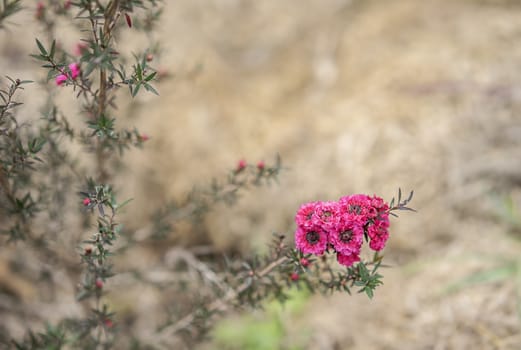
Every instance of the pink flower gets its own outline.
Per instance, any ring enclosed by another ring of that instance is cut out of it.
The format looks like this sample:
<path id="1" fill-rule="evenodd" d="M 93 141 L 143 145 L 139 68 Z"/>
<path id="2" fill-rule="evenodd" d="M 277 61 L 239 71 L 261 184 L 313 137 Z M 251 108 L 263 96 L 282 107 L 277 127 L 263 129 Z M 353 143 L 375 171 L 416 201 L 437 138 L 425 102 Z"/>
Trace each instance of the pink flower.
<path id="1" fill-rule="evenodd" d="M 334 231 L 340 218 L 339 211 L 339 206 L 337 202 L 318 202 L 315 207 L 313 219 L 313 223 L 321 227 L 329 233 Z"/>
<path id="2" fill-rule="evenodd" d="M 383 249 L 389 237 L 388 226 L 389 228 L 389 221 L 380 221 L 376 222 L 368 227 L 367 232 L 370 239 L 369 245 L 372 250 L 379 251 Z"/>
<path id="3" fill-rule="evenodd" d="M 371 249 L 378 251 L 383 249 L 389 237 L 389 206 L 381 197 L 356 194 L 340 198 L 338 202 L 311 202 L 302 204 L 295 215 L 295 220 L 297 227 L 295 234 L 296 247 L 303 253 L 320 255 L 330 249 L 336 251 L 338 262 L 345 266 L 350 266 L 355 262 L 360 261 L 360 253 L 365 237 Z M 310 262 L 303 257 L 300 261 L 301 266 L 305 268 Z"/>
<path id="4" fill-rule="evenodd" d="M 295 240 L 297 248 L 304 253 L 309 254 L 314 254 L 319 255 L 323 254 L 327 247 L 328 241 L 328 235 L 324 230 L 319 227 L 309 227 L 307 228 L 298 226 L 295 235 Z"/>
<path id="5" fill-rule="evenodd" d="M 313 225 L 314 223 L 313 219 L 314 217 L 315 210 L 318 205 L 319 202 L 310 202 L 301 205 L 296 214 L 295 219 L 297 226 L 304 227 L 309 227 Z"/>
<path id="6" fill-rule="evenodd" d="M 385 211 L 387 211 L 389 208 L 388 204 L 380 197 L 378 197 L 375 195 L 371 198 L 370 199 L 370 205 L 378 211 L 380 212 Z"/>
<path id="7" fill-rule="evenodd" d="M 352 220 L 356 218 L 360 223 L 365 224 L 369 218 L 376 216 L 376 211 L 371 205 L 370 197 L 366 195 L 360 194 L 355 195 L 347 196 L 340 198 L 339 202 L 340 210 L 343 214 L 347 214 L 352 216 Z"/>
<path id="8" fill-rule="evenodd" d="M 345 255 L 345 254 L 338 253 L 337 256 L 337 260 L 339 264 L 349 267 L 349 266 L 353 265 L 353 263 L 360 261 L 360 258 L 358 254 Z"/>
<path id="9" fill-rule="evenodd" d="M 71 72 L 71 75 L 72 79 L 76 79 L 80 74 L 80 68 L 78 64 L 76 63 L 72 63 L 68 66 Z"/>
<path id="10" fill-rule="evenodd" d="M 363 241 L 363 236 L 364 232 L 362 227 L 358 223 L 353 221 L 349 221 L 341 219 L 338 223 L 334 232 L 330 232 L 329 237 L 329 241 L 333 246 L 337 252 L 348 255 L 359 252 L 361 248 Z"/>
<path id="11" fill-rule="evenodd" d="M 60 86 L 65 82 L 66 82 L 68 78 L 67 77 L 65 74 L 61 74 L 57 76 L 55 80 L 56 84 L 56 85 Z"/>
<path id="12" fill-rule="evenodd" d="M 385 212 L 378 213 L 378 216 L 373 219 L 372 222 L 372 223 L 376 225 L 383 226 L 386 228 L 388 228 L 390 224 L 389 219 L 389 214 L 387 211 Z"/>
<path id="13" fill-rule="evenodd" d="M 89 198 L 84 198 L 83 203 L 84 206 L 88 206 L 91 202 Z"/>
<path id="14" fill-rule="evenodd" d="M 389 218 L 389 206 L 382 199 L 375 196 L 372 200 L 372 204 L 377 212 L 377 215 L 372 219 L 372 223 L 367 227 L 367 234 L 370 239 L 369 245 L 372 250 L 379 251 L 383 249 L 389 237 L 389 233 L 388 229 L 390 225 Z"/>

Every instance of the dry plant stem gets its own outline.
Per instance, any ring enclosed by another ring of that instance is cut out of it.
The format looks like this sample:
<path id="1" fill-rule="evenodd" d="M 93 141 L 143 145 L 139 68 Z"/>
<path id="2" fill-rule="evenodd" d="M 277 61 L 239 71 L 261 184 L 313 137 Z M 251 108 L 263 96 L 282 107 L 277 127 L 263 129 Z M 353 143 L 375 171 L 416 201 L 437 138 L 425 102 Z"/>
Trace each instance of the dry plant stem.
<path id="1" fill-rule="evenodd" d="M 181 259 L 185 261 L 190 267 L 201 274 L 206 281 L 215 285 L 224 292 L 228 290 L 224 283 L 213 270 L 201 261 L 195 257 L 193 253 L 187 250 L 175 248 L 168 254 L 173 257 L 172 261 L 170 263 L 171 265 L 175 265 L 175 261 Z"/>
<path id="2" fill-rule="evenodd" d="M 104 48 L 107 47 L 112 37 L 112 31 L 119 16 L 119 0 L 113 0 L 108 5 L 104 15 L 103 36 L 98 40 L 102 40 L 99 44 Z M 107 102 L 107 73 L 105 68 L 100 68 L 100 76 L 98 102 L 98 118 L 101 118 L 105 114 Z M 102 183 L 106 182 L 108 175 L 105 163 L 106 163 L 106 156 L 103 150 L 103 140 L 98 139 L 96 153 L 97 167 L 99 174 L 99 181 Z M 96 40 L 97 39 L 95 26 L 93 26 L 93 34 Z"/>
<path id="3" fill-rule="evenodd" d="M 206 310 L 210 313 L 217 311 L 224 311 L 228 303 L 247 290 L 252 284 L 244 281 L 237 289 L 229 289 L 227 293 L 224 297 L 214 300 L 207 305 Z M 196 312 L 192 312 L 170 326 L 164 328 L 153 337 L 154 343 L 158 343 L 173 335 L 181 330 L 188 328 L 194 321 L 196 316 Z M 276 268 L 286 262 L 289 259 L 286 257 L 282 257 L 268 265 L 262 270 L 256 274 L 257 278 L 261 278 L 267 275 Z"/>
<path id="4" fill-rule="evenodd" d="M 111 208 L 111 215 L 102 215 L 105 217 L 109 217 L 109 225 L 111 232 L 114 232 L 114 228 L 118 225 L 114 220 L 116 214 L 115 210 Z M 102 294 L 101 290 L 96 293 L 95 308 L 96 311 L 101 312 L 102 308 L 101 304 Z M 97 331 L 97 336 L 96 336 L 98 344 L 100 344 L 103 327 L 103 320 L 99 320 L 100 322 Z M 98 260 L 98 267 L 102 268 L 105 263 L 105 259 L 100 259 L 102 260 Z M 107 332 L 103 332 L 103 333 L 108 341 L 108 336 L 109 336 Z M 101 239 L 100 234 L 98 234 L 97 240 Z M 103 247 L 104 251 L 106 249 Z"/>

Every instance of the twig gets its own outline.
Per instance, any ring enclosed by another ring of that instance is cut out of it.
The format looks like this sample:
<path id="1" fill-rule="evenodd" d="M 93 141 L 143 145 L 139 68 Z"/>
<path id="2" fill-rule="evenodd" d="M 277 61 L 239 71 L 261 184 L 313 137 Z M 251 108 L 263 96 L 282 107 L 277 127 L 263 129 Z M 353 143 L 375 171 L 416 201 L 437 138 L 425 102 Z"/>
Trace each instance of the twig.
<path id="1" fill-rule="evenodd" d="M 107 47 L 112 37 L 111 36 L 115 21 L 119 18 L 119 0 L 114 0 L 109 3 L 108 8 L 105 12 L 103 31 L 102 37 L 98 39 L 101 40 L 100 44 L 103 48 Z M 106 69 L 100 66 L 99 92 L 98 99 L 98 113 L 97 117 L 100 118 L 104 115 L 107 101 L 107 76 Z M 103 151 L 103 141 L 99 140 L 97 145 L 96 156 L 100 182 L 105 182 L 108 176 L 107 170 L 105 166 L 106 157 Z"/>
<path id="2" fill-rule="evenodd" d="M 229 288 L 228 288 L 214 271 L 209 267 L 201 261 L 195 257 L 193 253 L 187 250 L 181 249 L 176 248 L 167 253 L 166 258 L 169 265 L 173 266 L 175 262 L 180 259 L 184 260 L 188 265 L 199 272 L 203 277 L 205 279 L 215 285 L 224 292 L 227 292 Z"/>
<path id="3" fill-rule="evenodd" d="M 158 344 L 180 331 L 189 327 L 194 321 L 196 317 L 196 311 L 194 311 L 179 320 L 171 325 L 169 325 L 150 337 L 150 343 Z M 217 311 L 224 311 L 228 303 L 253 285 L 247 281 L 241 284 L 237 289 L 229 289 L 225 296 L 214 300 L 207 305 L 206 310 L 210 313 Z M 259 278 L 261 278 L 267 275 L 276 268 L 286 262 L 288 258 L 284 256 L 269 264 L 262 270 L 255 275 Z"/>

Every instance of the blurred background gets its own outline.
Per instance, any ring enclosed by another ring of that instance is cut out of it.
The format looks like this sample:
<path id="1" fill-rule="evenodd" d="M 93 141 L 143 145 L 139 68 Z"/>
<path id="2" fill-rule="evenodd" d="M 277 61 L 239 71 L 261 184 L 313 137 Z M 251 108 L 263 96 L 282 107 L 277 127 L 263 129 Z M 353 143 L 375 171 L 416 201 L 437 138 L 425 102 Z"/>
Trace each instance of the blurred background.
<path id="1" fill-rule="evenodd" d="M 350 193 L 378 194 L 389 201 L 399 188 L 416 191 L 412 205 L 419 213 L 405 213 L 391 223 L 391 237 L 385 252 L 384 286 L 377 289 L 373 301 L 364 295 L 321 297 L 298 293 L 287 308 L 269 304 L 265 311 L 227 316 L 201 348 L 236 349 L 521 349 L 521 218 L 521 44 L 521 2 L 514 0 L 389 0 L 298 0 L 276 1 L 218 0 L 167 0 L 158 35 L 163 50 L 154 63 L 168 76 L 157 86 L 161 96 L 144 96 L 120 110 L 123 123 L 136 126 L 151 137 L 144 150 L 134 151 L 125 159 L 126 175 L 118 185 L 124 196 L 136 198 L 122 221 L 131 228 L 140 228 L 157 206 L 188 193 L 194 184 L 206 184 L 214 176 L 222 176 L 242 158 L 253 164 L 272 161 L 278 152 L 287 168 L 281 175 L 280 184 L 249 191 L 235 207 L 217 206 L 198 229 L 222 251 L 260 251 L 269 241 L 273 231 L 292 235 L 294 213 L 303 201 L 333 200 Z M 29 79 L 39 68 L 27 55 L 38 29 L 24 31 L 27 41 L 1 32 L 2 74 Z M 160 292 L 136 286 L 137 291 L 113 296 L 114 307 L 123 313 L 137 299 L 138 324 L 153 324 L 162 309 Z M 14 275 L 6 264 L 0 264 L 0 279 L 25 302 L 40 305 L 32 283 Z M 153 268 L 163 262 L 153 247 L 139 247 L 126 263 Z M 69 310 L 76 308 L 70 290 L 63 293 Z M 18 335 L 23 333 L 23 324 L 3 327 Z M 186 242 L 200 243 L 197 236 L 183 237 Z M 122 41 L 132 40 L 132 33 L 126 33 Z M 29 105 L 43 102 L 32 98 Z M 15 25 L 10 32 L 21 32 Z"/>

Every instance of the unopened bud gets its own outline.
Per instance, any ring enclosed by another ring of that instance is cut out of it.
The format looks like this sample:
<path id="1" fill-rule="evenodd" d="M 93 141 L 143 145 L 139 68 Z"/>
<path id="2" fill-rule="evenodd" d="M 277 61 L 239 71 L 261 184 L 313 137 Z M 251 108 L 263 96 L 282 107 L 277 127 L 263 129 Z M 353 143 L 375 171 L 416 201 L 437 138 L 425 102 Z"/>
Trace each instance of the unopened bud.
<path id="1" fill-rule="evenodd" d="M 42 18 L 44 14 L 45 6 L 43 2 L 41 1 L 39 1 L 36 6 L 36 11 L 35 15 L 36 19 L 40 19 Z"/>
<path id="2" fill-rule="evenodd" d="M 130 28 L 132 27 L 132 23 L 131 18 L 127 13 L 125 13 L 125 17 L 126 21 L 128 27 Z"/>
<path id="3" fill-rule="evenodd" d="M 246 160 L 242 159 L 240 160 L 239 161 L 237 165 L 236 172 L 237 173 L 238 173 L 245 169 L 247 165 L 247 164 Z"/>

